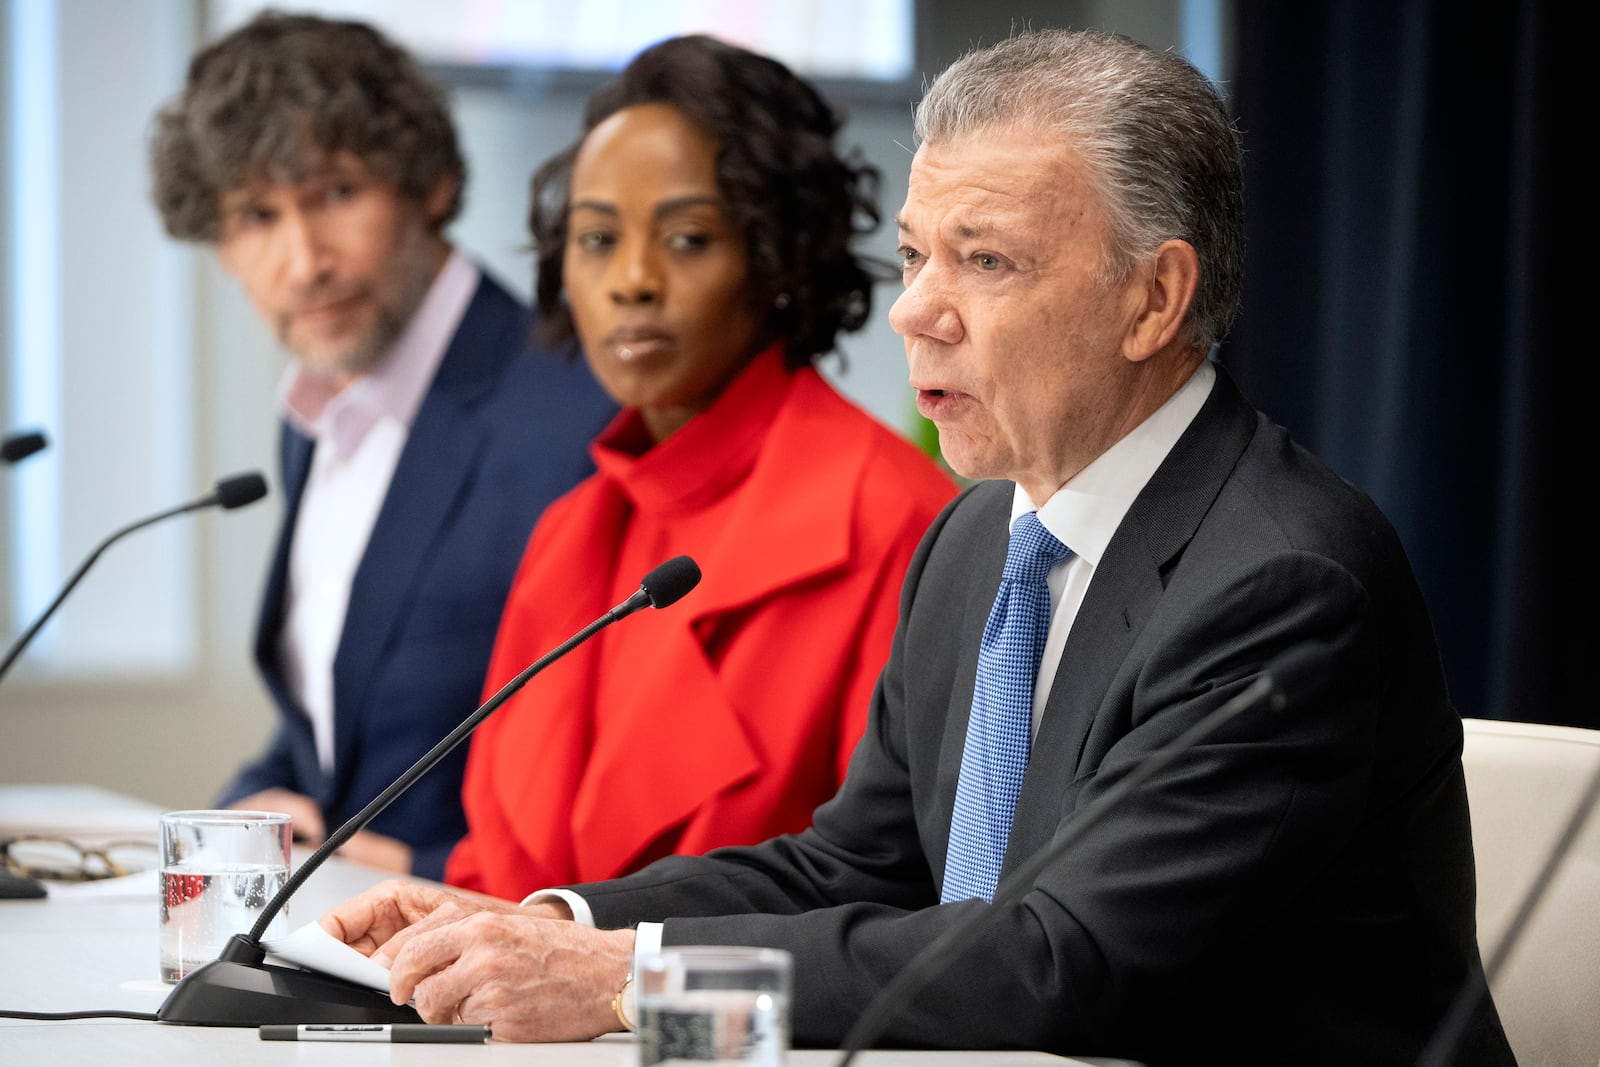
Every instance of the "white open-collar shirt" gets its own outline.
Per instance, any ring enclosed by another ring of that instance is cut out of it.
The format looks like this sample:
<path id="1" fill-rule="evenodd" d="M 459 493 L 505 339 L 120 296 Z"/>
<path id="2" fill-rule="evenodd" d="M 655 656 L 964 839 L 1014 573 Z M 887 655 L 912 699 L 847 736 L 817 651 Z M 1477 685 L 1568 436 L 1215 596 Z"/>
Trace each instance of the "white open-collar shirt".
<path id="1" fill-rule="evenodd" d="M 306 373 L 297 361 L 291 362 L 279 384 L 279 408 L 284 420 L 315 443 L 312 462 L 301 497 L 290 550 L 284 624 L 278 638 L 287 689 L 311 719 L 319 763 L 325 774 L 333 769 L 335 756 L 333 669 L 355 575 L 417 413 L 479 282 L 479 268 L 457 251 L 452 251 L 412 317 L 375 369 L 343 387 Z"/>

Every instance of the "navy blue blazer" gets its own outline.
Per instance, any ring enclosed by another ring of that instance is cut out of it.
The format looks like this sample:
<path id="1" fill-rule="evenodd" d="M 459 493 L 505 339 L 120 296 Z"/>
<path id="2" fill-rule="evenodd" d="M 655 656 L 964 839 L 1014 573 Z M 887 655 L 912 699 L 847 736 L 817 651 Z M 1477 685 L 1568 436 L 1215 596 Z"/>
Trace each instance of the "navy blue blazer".
<path id="1" fill-rule="evenodd" d="M 267 787 L 283 787 L 308 795 L 320 805 L 330 831 L 355 814 L 478 706 L 502 607 L 532 527 L 547 504 L 592 472 L 587 445 L 616 412 L 583 363 L 529 347 L 530 312 L 485 274 L 417 413 L 356 574 L 334 666 L 335 766 L 326 776 L 319 768 L 310 721 L 287 690 L 277 641 L 284 622 L 289 549 L 314 444 L 286 424 L 282 431 L 280 468 L 286 507 L 261 606 L 256 642 L 257 666 L 280 711 L 280 727 L 265 754 L 242 769 L 220 796 L 224 805 Z M 467 831 L 459 794 L 468 746 L 464 743 L 374 819 L 367 828 L 403 841 L 414 849 L 414 872 L 438 879 L 451 846 Z"/>

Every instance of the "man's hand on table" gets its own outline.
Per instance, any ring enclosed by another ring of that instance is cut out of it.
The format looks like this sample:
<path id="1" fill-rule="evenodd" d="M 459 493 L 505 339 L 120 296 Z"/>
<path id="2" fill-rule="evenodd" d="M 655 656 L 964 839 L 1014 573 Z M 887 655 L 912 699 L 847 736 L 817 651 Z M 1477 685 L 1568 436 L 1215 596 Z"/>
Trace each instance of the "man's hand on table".
<path id="1" fill-rule="evenodd" d="M 391 996 L 397 1004 L 411 1002 L 428 1023 L 476 1022 L 491 1026 L 496 1039 L 512 1041 L 582 1041 L 621 1028 L 610 1002 L 632 968 L 633 930 L 603 931 L 569 921 L 571 912 L 560 901 L 523 906 L 482 897 L 465 897 L 440 888 L 393 880 L 381 884 L 331 909 L 319 922 L 330 934 L 391 968 Z"/>

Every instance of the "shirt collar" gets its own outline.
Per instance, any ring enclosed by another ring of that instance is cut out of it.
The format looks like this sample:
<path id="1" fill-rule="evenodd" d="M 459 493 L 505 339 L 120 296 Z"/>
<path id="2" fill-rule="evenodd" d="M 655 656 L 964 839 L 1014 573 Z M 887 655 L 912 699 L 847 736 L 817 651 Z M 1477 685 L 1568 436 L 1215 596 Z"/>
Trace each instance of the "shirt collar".
<path id="1" fill-rule="evenodd" d="M 324 379 L 305 373 L 298 359 L 290 362 L 278 384 L 278 406 L 281 416 L 300 433 L 332 448 L 339 457 L 353 453 L 380 419 L 388 417 L 409 428 L 480 280 L 480 272 L 473 262 L 457 250 L 452 251 L 411 318 L 372 371 L 355 379 L 342 389 Z"/>
<path id="2" fill-rule="evenodd" d="M 1041 524 L 1091 566 L 1097 566 L 1115 532 L 1135 500 L 1202 407 L 1215 381 L 1215 368 L 1204 360 L 1183 386 L 1156 411 L 1054 493 L 1037 511 Z M 1027 493 L 1018 485 L 1014 491 L 1011 520 L 1036 508 Z"/>

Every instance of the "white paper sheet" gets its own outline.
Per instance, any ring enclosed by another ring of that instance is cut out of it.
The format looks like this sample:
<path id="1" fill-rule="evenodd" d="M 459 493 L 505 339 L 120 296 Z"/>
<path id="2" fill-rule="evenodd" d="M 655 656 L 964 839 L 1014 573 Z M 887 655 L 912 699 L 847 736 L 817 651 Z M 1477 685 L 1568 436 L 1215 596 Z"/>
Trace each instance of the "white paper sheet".
<path id="1" fill-rule="evenodd" d="M 296 965 L 325 973 L 387 993 L 390 989 L 389 970 L 327 933 L 317 922 L 313 921 L 281 938 L 263 940 L 262 945 L 270 955 Z"/>

